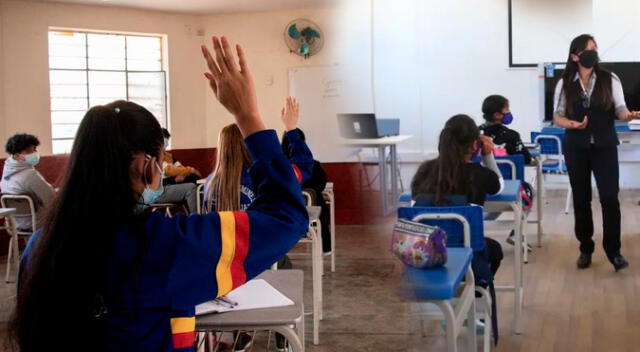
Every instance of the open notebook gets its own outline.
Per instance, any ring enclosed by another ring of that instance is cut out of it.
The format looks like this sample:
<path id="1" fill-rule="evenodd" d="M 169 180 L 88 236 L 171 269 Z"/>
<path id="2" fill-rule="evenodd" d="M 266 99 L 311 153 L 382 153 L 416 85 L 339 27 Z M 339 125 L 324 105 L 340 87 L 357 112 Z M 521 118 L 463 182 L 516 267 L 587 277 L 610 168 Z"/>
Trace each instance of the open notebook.
<path id="1" fill-rule="evenodd" d="M 294 305 L 293 301 L 284 295 L 263 279 L 255 279 L 250 281 L 230 292 L 225 297 L 227 300 L 238 303 L 233 309 L 226 305 L 221 305 L 214 301 L 209 301 L 196 306 L 196 315 L 200 315 L 210 313 L 220 313 L 232 311 L 269 308 L 288 306 Z"/>

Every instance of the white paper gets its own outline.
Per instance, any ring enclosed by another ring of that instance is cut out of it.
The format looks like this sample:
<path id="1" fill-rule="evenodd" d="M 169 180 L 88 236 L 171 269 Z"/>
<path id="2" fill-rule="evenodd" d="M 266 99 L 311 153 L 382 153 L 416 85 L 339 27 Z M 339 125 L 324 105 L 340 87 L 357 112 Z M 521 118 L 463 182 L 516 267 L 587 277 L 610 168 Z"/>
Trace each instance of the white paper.
<path id="1" fill-rule="evenodd" d="M 263 279 L 255 279 L 247 282 L 243 285 L 228 293 L 225 298 L 233 302 L 237 302 L 239 304 L 232 309 L 226 305 L 220 305 L 214 301 L 209 301 L 196 306 L 196 315 L 211 313 L 219 313 L 244 310 L 268 308 L 288 306 L 294 305 L 293 301 L 284 295 Z"/>

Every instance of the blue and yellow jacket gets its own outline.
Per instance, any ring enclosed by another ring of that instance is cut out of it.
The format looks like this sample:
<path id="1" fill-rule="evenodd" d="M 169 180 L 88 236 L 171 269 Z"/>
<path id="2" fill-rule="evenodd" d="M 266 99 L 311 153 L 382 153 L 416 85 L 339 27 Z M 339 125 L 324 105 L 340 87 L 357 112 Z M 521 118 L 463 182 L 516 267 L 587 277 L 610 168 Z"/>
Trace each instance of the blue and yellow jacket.
<path id="1" fill-rule="evenodd" d="M 106 290 L 104 298 L 107 311 L 104 316 L 106 329 L 104 341 L 97 342 L 96 350 L 115 351 L 193 351 L 195 332 L 195 305 L 224 295 L 267 269 L 293 247 L 308 229 L 308 215 L 301 195 L 299 182 L 280 146 L 274 130 L 256 132 L 244 140 L 254 162 L 249 171 L 257 196 L 247 211 L 225 212 L 186 216 L 179 214 L 173 218 L 166 218 L 156 212 L 148 215 L 144 227 L 148 241 L 142 264 L 135 264 L 141 249 L 135 239 L 133 226 L 126 226 L 115 235 L 108 264 L 108 277 L 104 277 Z M 30 250 L 39 235 L 38 231 L 30 240 L 23 257 L 23 269 L 28 263 Z"/>
<path id="2" fill-rule="evenodd" d="M 300 185 L 310 178 L 313 172 L 314 161 L 312 153 L 308 147 L 298 128 L 285 132 L 285 136 L 290 140 L 288 153 L 290 161 Z M 249 174 L 249 168 L 242 169 L 241 181 L 240 209 L 244 210 L 248 208 L 256 198 L 255 192 L 256 188 Z M 208 197 L 207 186 L 214 173 L 212 173 L 207 178 L 204 184 L 203 192 L 204 196 L 204 206 L 206 211 L 210 211 L 208 208 L 209 202 Z M 211 206 L 215 209 L 215 205 Z M 215 203 L 215 199 L 212 201 Z"/>

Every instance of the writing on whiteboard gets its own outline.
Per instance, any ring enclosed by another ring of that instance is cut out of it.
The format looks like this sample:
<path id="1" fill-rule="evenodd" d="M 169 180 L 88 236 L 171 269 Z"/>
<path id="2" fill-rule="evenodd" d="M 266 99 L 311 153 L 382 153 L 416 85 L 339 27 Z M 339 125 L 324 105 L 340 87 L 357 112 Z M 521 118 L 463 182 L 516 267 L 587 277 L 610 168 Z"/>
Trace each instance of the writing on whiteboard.
<path id="1" fill-rule="evenodd" d="M 322 82 L 323 86 L 323 91 L 322 95 L 323 99 L 331 99 L 340 97 L 340 91 L 339 89 L 343 82 L 339 79 L 334 79 L 324 78 Z"/>

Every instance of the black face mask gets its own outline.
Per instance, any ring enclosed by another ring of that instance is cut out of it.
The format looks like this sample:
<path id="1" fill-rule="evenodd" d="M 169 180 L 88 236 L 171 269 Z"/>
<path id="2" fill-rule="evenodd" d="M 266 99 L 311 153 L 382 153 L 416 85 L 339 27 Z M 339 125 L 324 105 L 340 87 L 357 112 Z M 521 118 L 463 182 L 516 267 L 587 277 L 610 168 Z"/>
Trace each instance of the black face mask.
<path id="1" fill-rule="evenodd" d="M 595 66 L 599 61 L 598 52 L 595 50 L 586 50 L 581 53 L 579 57 L 579 61 L 582 66 L 586 68 L 591 68 Z"/>

